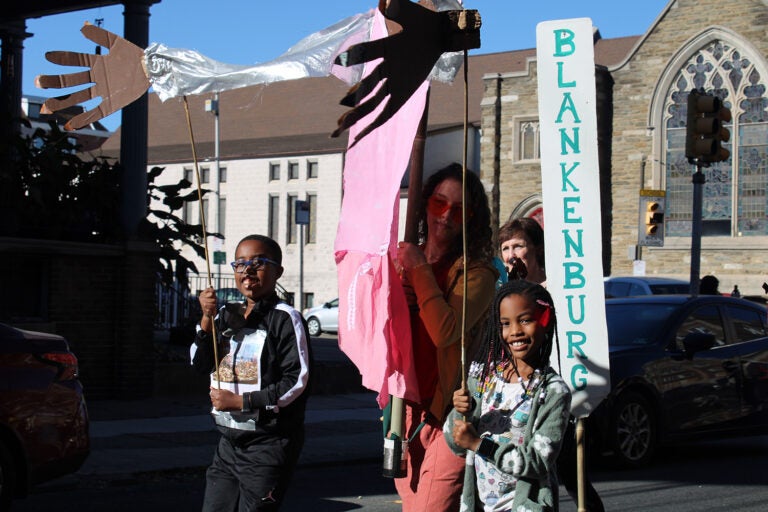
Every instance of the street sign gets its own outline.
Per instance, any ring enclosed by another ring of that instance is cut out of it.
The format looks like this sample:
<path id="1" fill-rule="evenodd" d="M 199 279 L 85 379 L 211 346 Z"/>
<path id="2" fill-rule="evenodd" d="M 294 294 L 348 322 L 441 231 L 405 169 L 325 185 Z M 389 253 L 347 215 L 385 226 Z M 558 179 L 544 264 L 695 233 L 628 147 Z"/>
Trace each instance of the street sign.
<path id="1" fill-rule="evenodd" d="M 308 225 L 310 220 L 310 205 L 308 201 L 296 200 L 295 205 L 295 220 L 296 224 L 301 225 Z"/>
<path id="2" fill-rule="evenodd" d="M 216 264 L 225 264 L 226 262 L 226 253 L 223 251 L 214 251 L 213 254 L 213 263 Z"/>

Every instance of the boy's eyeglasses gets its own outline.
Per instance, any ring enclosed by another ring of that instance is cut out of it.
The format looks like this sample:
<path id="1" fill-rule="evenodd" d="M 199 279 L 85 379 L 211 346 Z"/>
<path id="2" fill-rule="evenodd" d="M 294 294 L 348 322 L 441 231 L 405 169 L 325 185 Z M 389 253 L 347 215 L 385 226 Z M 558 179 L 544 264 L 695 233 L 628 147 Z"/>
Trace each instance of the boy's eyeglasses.
<path id="1" fill-rule="evenodd" d="M 267 258 L 257 257 L 251 260 L 238 260 L 230 263 L 235 273 L 244 273 L 247 269 L 251 268 L 257 271 L 263 269 L 267 263 L 279 266 L 279 263 Z"/>
<path id="2" fill-rule="evenodd" d="M 435 196 L 430 196 L 427 201 L 427 211 L 432 215 L 436 217 L 442 216 L 446 211 L 450 210 L 450 217 L 451 221 L 457 224 L 462 224 L 462 207 L 460 204 L 454 205 L 445 200 Z M 470 218 L 472 215 L 471 211 L 467 210 L 467 218 Z"/>

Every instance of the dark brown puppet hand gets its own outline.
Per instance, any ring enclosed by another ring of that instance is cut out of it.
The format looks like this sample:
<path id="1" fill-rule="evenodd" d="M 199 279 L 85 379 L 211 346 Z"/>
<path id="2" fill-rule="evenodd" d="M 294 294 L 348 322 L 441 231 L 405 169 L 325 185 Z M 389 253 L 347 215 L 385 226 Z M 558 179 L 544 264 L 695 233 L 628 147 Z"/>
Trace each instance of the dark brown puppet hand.
<path id="1" fill-rule="evenodd" d="M 54 75 L 40 75 L 34 80 L 38 88 L 65 88 L 92 83 L 93 85 L 74 93 L 45 100 L 43 113 L 50 113 L 99 97 L 103 100 L 95 107 L 74 117 L 65 125 L 65 129 L 72 130 L 84 127 L 117 111 L 134 101 L 147 91 L 150 84 L 142 65 L 144 54 L 142 49 L 115 34 L 90 24 L 86 24 L 81 31 L 86 38 L 110 50 L 107 55 L 88 54 L 66 51 L 52 51 L 46 53 L 46 59 L 54 64 L 91 68 L 88 70 L 70 74 Z"/>
<path id="2" fill-rule="evenodd" d="M 383 124 L 401 108 L 428 77 L 435 64 L 443 53 L 480 47 L 480 14 L 473 10 L 459 10 L 436 12 L 429 0 L 421 0 L 419 4 L 406 0 L 379 0 L 379 9 L 387 20 L 388 37 L 354 45 L 338 56 L 335 62 L 337 65 L 348 66 L 383 59 L 369 74 L 351 88 L 339 104 L 353 108 L 343 114 L 338 121 L 338 128 L 332 133 L 332 137 L 337 137 L 345 130 L 370 113 L 389 96 L 385 106 L 379 115 L 357 135 L 351 146 L 372 131 Z M 366 99 L 380 83 L 381 85 L 371 97 Z"/>

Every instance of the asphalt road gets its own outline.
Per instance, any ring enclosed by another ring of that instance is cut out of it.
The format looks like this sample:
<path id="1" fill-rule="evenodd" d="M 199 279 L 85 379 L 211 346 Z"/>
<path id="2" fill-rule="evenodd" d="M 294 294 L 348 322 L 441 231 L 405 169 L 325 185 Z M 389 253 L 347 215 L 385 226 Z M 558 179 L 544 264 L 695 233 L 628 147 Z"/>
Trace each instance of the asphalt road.
<path id="1" fill-rule="evenodd" d="M 663 512 L 693 512 L 716 511 L 763 512 L 768 502 L 768 436 L 700 443 L 668 450 L 650 468 L 639 470 L 617 470 L 600 463 L 591 476 L 602 497 L 607 510 L 628 512 L 653 510 Z M 39 487 L 29 498 L 17 502 L 12 510 L 19 512 L 47 512 L 53 508 L 62 512 L 131 511 L 147 512 L 172 510 L 185 511 L 199 510 L 204 488 L 204 473 L 199 470 L 149 473 L 110 478 L 61 479 Z M 380 463 L 299 467 L 284 508 L 288 511 L 339 512 L 362 509 L 373 512 L 394 512 L 400 510 L 392 480 L 382 477 Z M 561 489 L 561 512 L 576 512 L 577 506 Z"/>

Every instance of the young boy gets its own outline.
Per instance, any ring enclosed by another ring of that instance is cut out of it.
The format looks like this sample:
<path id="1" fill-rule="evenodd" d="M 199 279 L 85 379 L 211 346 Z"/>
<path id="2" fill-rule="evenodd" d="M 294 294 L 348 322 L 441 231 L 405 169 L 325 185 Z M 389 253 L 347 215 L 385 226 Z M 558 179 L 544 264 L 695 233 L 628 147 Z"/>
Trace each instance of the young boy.
<path id="1" fill-rule="evenodd" d="M 233 267 L 237 287 L 246 299 L 244 303 L 229 303 L 217 309 L 215 291 L 210 287 L 200 294 L 199 300 L 203 314 L 194 343 L 190 350 L 193 367 L 205 373 L 211 372 L 210 398 L 213 406 L 212 415 L 222 435 L 211 465 L 207 471 L 203 511 L 224 510 L 257 511 L 278 510 L 304 443 L 304 418 L 312 360 L 306 323 L 298 311 L 278 299 L 275 290 L 277 280 L 282 274 L 282 251 L 275 241 L 263 235 L 248 235 L 239 242 Z M 212 339 L 214 324 L 218 342 L 215 352 Z"/>

